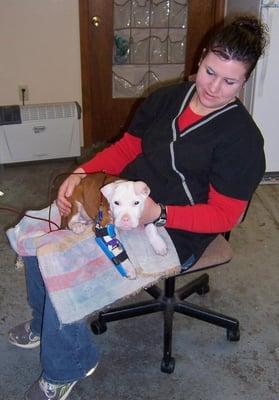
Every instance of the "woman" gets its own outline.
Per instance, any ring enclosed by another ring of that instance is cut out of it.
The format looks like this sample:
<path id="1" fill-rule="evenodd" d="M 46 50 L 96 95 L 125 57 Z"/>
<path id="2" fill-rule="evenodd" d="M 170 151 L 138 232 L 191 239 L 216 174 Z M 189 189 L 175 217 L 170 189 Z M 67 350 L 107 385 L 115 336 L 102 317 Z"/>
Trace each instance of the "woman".
<path id="1" fill-rule="evenodd" d="M 146 205 L 142 219 L 143 224 L 152 222 L 165 226 L 177 250 L 183 269 L 190 268 L 218 233 L 231 230 L 239 220 L 264 173 L 265 165 L 262 136 L 255 123 L 237 97 L 249 77 L 264 49 L 265 43 L 265 28 L 254 18 L 240 17 L 215 34 L 202 54 L 195 83 L 189 82 L 160 89 L 147 98 L 137 112 L 128 130 L 118 142 L 99 153 L 91 160 L 75 170 L 76 175 L 71 175 L 60 187 L 57 202 L 61 214 L 67 214 L 71 207 L 67 199 L 77 184 L 90 172 L 103 171 L 129 179 L 145 181 L 151 189 L 151 195 Z M 66 399 L 76 382 L 93 372 L 97 364 L 97 353 L 86 323 L 76 323 L 59 328 L 59 323 L 44 286 L 35 257 L 25 258 L 29 302 L 33 310 L 33 320 L 19 325 L 10 331 L 9 340 L 14 345 L 27 348 L 37 347 L 41 342 L 41 360 L 43 371 L 41 376 L 26 393 L 25 398 L 32 400 L 52 398 L 57 400 Z"/>

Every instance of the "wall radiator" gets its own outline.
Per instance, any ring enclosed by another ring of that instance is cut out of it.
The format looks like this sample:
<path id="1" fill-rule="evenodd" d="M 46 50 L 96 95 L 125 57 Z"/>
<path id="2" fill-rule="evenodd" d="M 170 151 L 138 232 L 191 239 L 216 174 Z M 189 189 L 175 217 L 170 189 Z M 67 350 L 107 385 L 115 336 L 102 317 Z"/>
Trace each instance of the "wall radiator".
<path id="1" fill-rule="evenodd" d="M 80 156 L 80 126 L 81 108 L 77 102 L 66 102 L 62 103 L 37 104 L 21 106 L 17 105 L 13 106 L 0 106 L 0 164 L 40 160 L 72 157 L 76 157 Z"/>

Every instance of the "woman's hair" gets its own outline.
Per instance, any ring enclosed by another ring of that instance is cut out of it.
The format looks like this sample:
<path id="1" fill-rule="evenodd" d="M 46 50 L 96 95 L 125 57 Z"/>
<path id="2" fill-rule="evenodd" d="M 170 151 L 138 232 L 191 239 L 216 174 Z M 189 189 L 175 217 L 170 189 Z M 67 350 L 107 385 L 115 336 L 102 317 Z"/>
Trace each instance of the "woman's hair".
<path id="1" fill-rule="evenodd" d="M 257 18 L 248 16 L 242 16 L 237 18 L 217 32 L 213 36 L 209 42 L 207 47 L 204 52 L 203 57 L 209 52 L 211 51 L 220 57 L 229 60 L 236 60 L 242 62 L 247 65 L 246 79 L 248 79 L 256 64 L 260 56 L 264 53 L 264 49 L 267 43 L 268 35 L 267 33 L 268 29 L 266 25 L 260 22 Z"/>

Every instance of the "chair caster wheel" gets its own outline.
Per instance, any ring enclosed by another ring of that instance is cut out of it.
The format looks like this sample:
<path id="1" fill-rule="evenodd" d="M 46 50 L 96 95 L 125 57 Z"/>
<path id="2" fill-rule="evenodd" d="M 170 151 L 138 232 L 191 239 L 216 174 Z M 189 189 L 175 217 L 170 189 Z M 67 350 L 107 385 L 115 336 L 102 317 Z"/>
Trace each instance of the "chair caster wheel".
<path id="1" fill-rule="evenodd" d="M 98 320 L 91 322 L 91 328 L 94 334 L 97 335 L 103 334 L 107 329 L 107 327 L 105 323 Z"/>
<path id="2" fill-rule="evenodd" d="M 240 339 L 240 332 L 239 328 L 235 328 L 237 329 L 227 329 L 227 340 L 232 341 L 239 341 Z"/>
<path id="3" fill-rule="evenodd" d="M 201 287 L 196 291 L 198 293 L 196 294 L 203 295 L 204 295 L 209 292 L 210 289 L 208 284 L 205 285 Z"/>
<path id="4" fill-rule="evenodd" d="M 169 374 L 173 372 L 175 368 L 175 360 L 172 356 L 167 362 L 167 360 L 163 358 L 161 364 L 161 371 Z"/>

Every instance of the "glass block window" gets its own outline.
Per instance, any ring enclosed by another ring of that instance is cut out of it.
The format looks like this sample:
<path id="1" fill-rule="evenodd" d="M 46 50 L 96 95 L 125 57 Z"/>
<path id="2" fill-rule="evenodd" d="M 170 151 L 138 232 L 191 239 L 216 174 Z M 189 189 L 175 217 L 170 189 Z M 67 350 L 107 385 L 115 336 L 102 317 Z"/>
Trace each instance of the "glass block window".
<path id="1" fill-rule="evenodd" d="M 113 98 L 130 97 L 141 97 L 147 95 L 152 87 L 161 85 L 171 81 L 181 81 L 184 75 L 187 26 L 187 15 L 188 7 L 187 0 L 114 0 L 114 36 L 112 77 L 113 83 Z"/>

